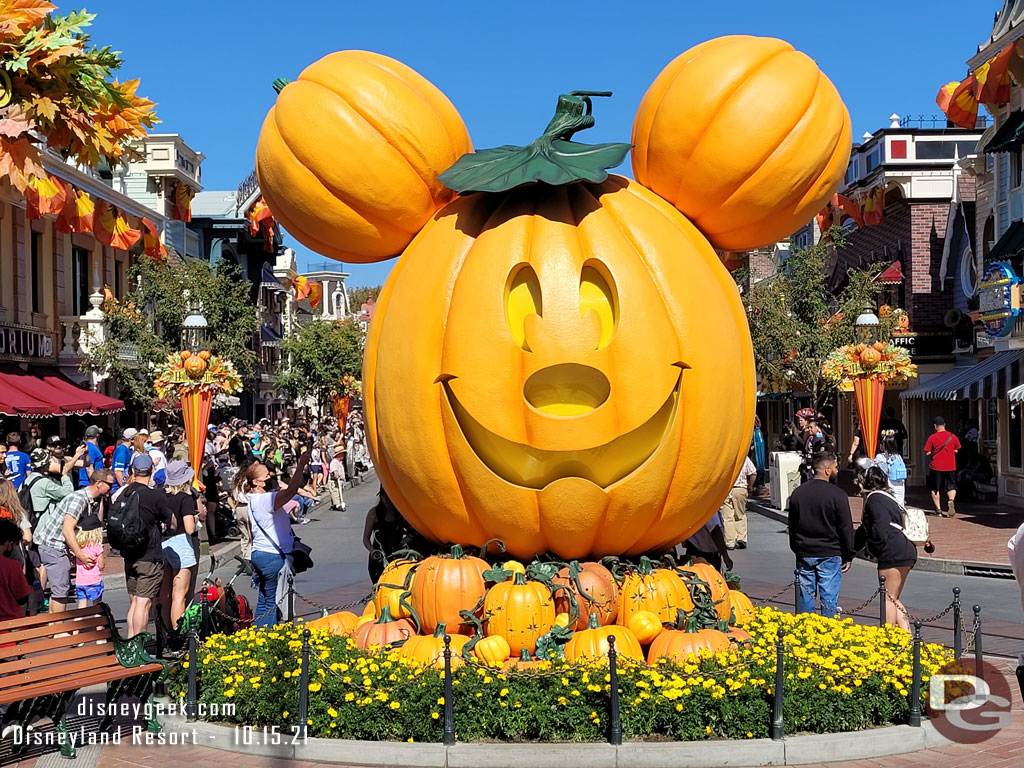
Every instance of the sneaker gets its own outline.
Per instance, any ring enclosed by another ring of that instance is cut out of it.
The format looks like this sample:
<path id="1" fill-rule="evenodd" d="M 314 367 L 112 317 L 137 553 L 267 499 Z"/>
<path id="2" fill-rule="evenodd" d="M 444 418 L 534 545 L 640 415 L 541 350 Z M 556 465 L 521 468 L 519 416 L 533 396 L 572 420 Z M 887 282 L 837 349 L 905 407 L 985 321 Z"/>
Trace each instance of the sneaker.
<path id="1" fill-rule="evenodd" d="M 736 545 L 736 549 L 738 549 L 743 550 L 747 548 L 747 543 L 748 542 L 740 540 L 742 541 L 737 541 Z"/>
<path id="2" fill-rule="evenodd" d="M 947 517 L 952 518 L 956 516 L 955 502 L 951 499 L 948 504 L 948 512 L 946 515 Z"/>
<path id="3" fill-rule="evenodd" d="M 305 525 L 309 523 L 310 522 L 310 518 L 306 518 L 304 517 L 298 521 L 298 525 Z"/>

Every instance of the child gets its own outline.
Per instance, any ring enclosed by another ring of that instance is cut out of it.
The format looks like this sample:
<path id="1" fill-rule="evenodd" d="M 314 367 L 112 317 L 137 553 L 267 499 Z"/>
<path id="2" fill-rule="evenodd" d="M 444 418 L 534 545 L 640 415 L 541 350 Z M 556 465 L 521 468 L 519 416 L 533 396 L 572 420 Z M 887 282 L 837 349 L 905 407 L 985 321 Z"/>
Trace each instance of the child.
<path id="1" fill-rule="evenodd" d="M 104 560 L 102 540 L 103 536 L 102 524 L 97 516 L 89 515 L 81 519 L 76 529 L 76 538 L 82 553 L 94 556 L 95 562 L 91 568 L 87 568 L 81 560 L 76 557 L 76 586 L 77 608 L 83 608 L 93 605 L 101 599 L 104 589 L 102 578 L 102 570 L 104 566 Z"/>

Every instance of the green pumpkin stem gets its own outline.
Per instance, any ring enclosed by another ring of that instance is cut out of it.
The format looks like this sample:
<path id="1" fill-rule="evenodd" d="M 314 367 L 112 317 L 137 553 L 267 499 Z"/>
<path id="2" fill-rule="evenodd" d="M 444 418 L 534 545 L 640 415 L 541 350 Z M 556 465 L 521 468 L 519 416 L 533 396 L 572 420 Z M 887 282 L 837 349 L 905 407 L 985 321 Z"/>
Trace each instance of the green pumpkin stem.
<path id="1" fill-rule="evenodd" d="M 284 78 L 277 78 L 272 82 L 272 86 L 276 93 L 280 94 L 284 87 L 289 84 L 291 80 Z"/>
<path id="2" fill-rule="evenodd" d="M 463 547 L 459 544 L 453 544 L 450 551 L 450 557 L 453 559 L 462 559 L 464 555 Z"/>
<path id="3" fill-rule="evenodd" d="M 381 615 L 375 623 L 380 624 L 385 624 L 394 621 L 394 619 L 391 614 L 390 608 L 388 605 L 384 605 L 381 611 Z"/>
<path id="4" fill-rule="evenodd" d="M 443 622 L 439 622 L 437 625 L 433 634 L 433 637 L 438 638 L 443 638 L 446 633 L 446 624 Z"/>
<path id="5" fill-rule="evenodd" d="M 520 572 L 514 572 L 513 583 L 516 586 L 525 586 L 527 582 L 524 574 Z"/>
<path id="6" fill-rule="evenodd" d="M 521 651 L 519 658 L 520 661 L 531 661 L 532 658 L 528 649 L 524 647 Z"/>

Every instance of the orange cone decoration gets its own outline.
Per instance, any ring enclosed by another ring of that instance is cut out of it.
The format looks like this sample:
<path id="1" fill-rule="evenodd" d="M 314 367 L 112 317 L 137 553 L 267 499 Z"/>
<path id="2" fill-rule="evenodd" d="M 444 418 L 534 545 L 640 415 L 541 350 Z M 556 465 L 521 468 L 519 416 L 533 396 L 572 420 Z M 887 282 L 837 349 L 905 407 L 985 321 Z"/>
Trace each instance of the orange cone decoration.
<path id="1" fill-rule="evenodd" d="M 951 122 L 955 125 L 968 130 L 975 127 L 979 103 L 975 95 L 977 84 L 974 76 L 969 76 L 963 81 L 959 82 L 953 81 L 941 87 L 935 102 Z"/>
<path id="2" fill-rule="evenodd" d="M 93 228 L 95 205 L 88 193 L 76 189 L 65 183 L 65 202 L 61 210 L 56 223 L 56 230 L 65 233 L 91 233 Z"/>
<path id="3" fill-rule="evenodd" d="M 981 103 L 1001 105 L 1010 102 L 1011 80 L 1009 66 L 1015 51 L 1015 44 L 1010 43 L 1000 53 L 980 66 L 974 71 L 973 76 L 976 82 L 975 93 L 977 101 Z"/>
<path id="4" fill-rule="evenodd" d="M 875 458 L 883 400 L 885 384 L 876 377 L 863 376 L 855 378 L 853 382 L 854 391 L 859 415 L 863 444 L 869 458 Z"/>
<path id="5" fill-rule="evenodd" d="M 141 221 L 144 231 L 144 250 L 145 254 L 156 260 L 161 261 L 165 259 L 167 255 L 165 247 L 160 239 L 159 233 L 155 225 L 149 218 L 143 217 Z"/>
<path id="6" fill-rule="evenodd" d="M 194 487 L 199 488 L 200 484 L 201 469 L 205 450 L 207 433 L 212 405 L 213 393 L 208 389 L 202 389 L 182 393 L 180 397 L 183 418 L 189 452 L 190 464 L 195 474 L 193 481 Z"/>
<path id="7" fill-rule="evenodd" d="M 191 203 L 195 193 L 193 189 L 183 182 L 179 181 L 174 190 L 174 194 L 172 204 L 172 218 L 185 222 L 191 222 Z"/>

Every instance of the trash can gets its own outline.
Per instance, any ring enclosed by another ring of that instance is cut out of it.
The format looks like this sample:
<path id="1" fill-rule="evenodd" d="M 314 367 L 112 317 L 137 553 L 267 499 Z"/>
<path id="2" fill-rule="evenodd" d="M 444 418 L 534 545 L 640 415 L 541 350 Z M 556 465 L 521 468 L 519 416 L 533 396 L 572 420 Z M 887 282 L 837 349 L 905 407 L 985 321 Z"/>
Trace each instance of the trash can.
<path id="1" fill-rule="evenodd" d="M 771 506 L 781 511 L 787 508 L 789 495 L 800 483 L 799 469 L 802 459 L 801 453 L 796 452 L 772 452 L 769 457 L 769 477 Z"/>

